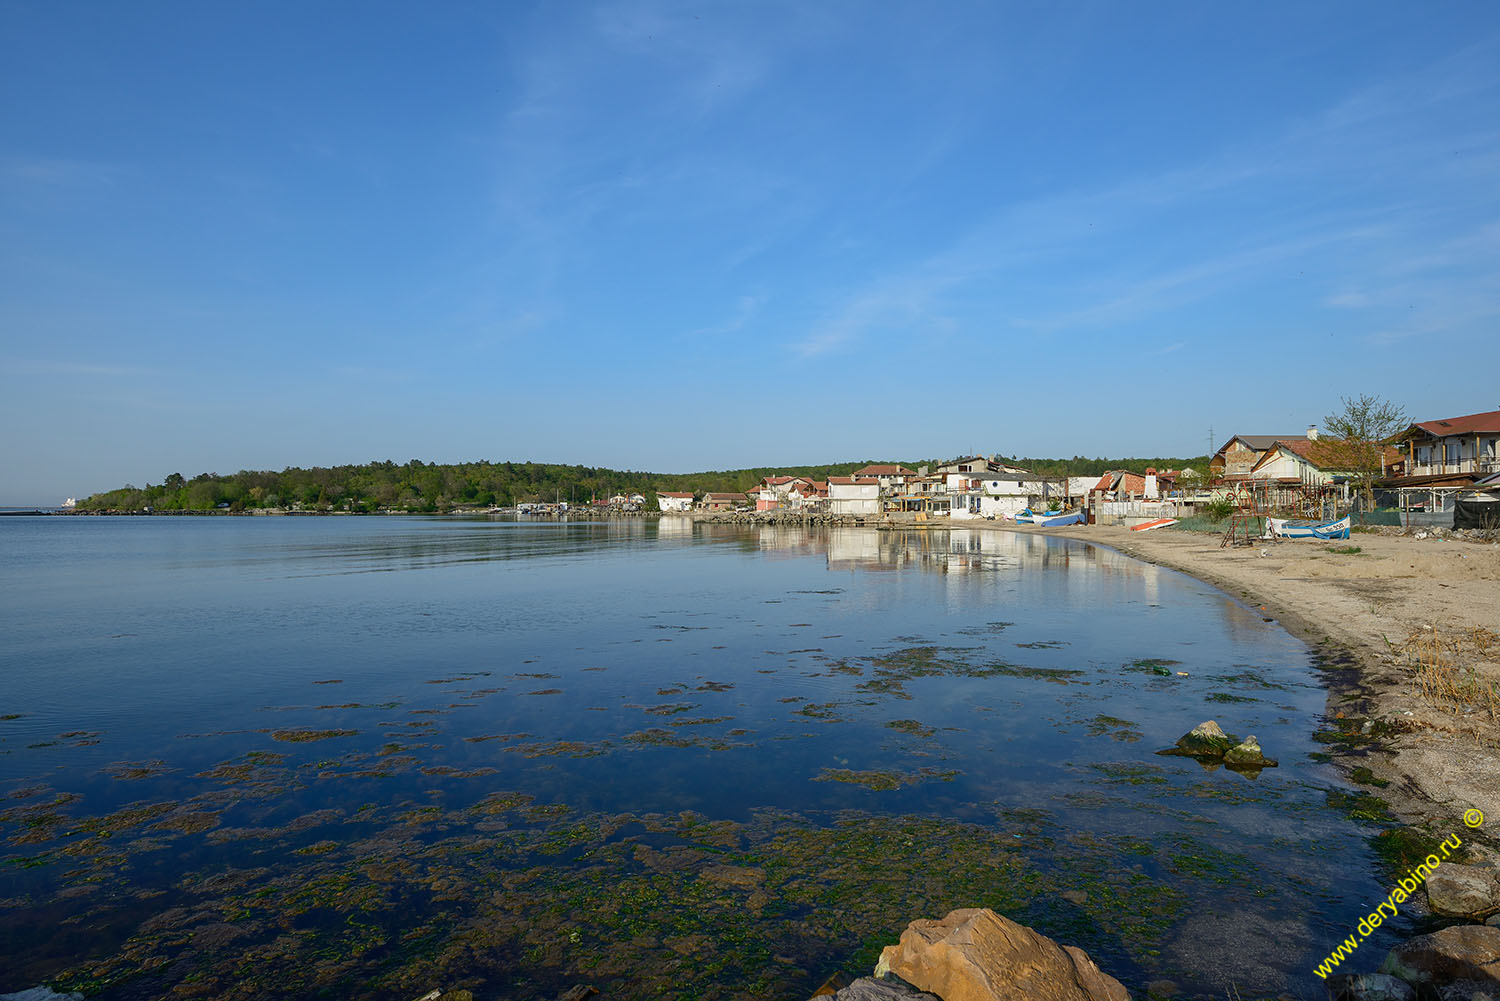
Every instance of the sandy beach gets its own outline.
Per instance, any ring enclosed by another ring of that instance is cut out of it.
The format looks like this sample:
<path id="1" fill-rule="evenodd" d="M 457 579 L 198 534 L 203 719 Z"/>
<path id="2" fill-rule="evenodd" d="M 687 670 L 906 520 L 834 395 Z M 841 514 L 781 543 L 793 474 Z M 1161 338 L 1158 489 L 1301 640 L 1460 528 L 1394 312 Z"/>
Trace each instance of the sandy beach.
<path id="1" fill-rule="evenodd" d="M 1349 541 L 1267 541 L 1248 547 L 1221 548 L 1218 535 L 1167 530 L 1134 532 L 1122 527 L 1078 526 L 1048 533 L 1112 547 L 1128 555 L 1188 573 L 1256 608 L 1314 647 L 1329 664 L 1329 727 L 1372 733 L 1377 739 L 1330 743 L 1329 752 L 1348 770 L 1361 765 L 1391 784 L 1378 791 L 1403 822 L 1458 830 L 1465 810 L 1478 807 L 1491 820 L 1469 840 L 1490 843 L 1476 849 L 1497 859 L 1495 831 L 1500 828 L 1500 727 L 1494 700 L 1444 697 L 1444 678 L 1457 684 L 1460 697 L 1500 678 L 1500 543 L 1357 533 Z"/>

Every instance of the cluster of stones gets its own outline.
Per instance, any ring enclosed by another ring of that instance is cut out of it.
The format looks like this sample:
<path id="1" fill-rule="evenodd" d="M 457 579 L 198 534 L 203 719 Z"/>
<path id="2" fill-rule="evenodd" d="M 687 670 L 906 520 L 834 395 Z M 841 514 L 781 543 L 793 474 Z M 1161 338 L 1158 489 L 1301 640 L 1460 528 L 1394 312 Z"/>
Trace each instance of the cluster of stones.
<path id="1" fill-rule="evenodd" d="M 1442 864 L 1425 882 L 1429 908 L 1434 915 L 1476 922 L 1452 925 L 1401 943 L 1387 955 L 1378 973 L 1329 976 L 1327 985 L 1336 1001 L 1414 1001 L 1418 998 L 1464 999 L 1500 997 L 1500 876 L 1491 868 L 1451 863 Z"/>
<path id="2" fill-rule="evenodd" d="M 1254 735 L 1250 735 L 1242 741 L 1224 732 L 1215 721 L 1209 720 L 1198 725 L 1178 740 L 1174 747 L 1158 751 L 1157 754 L 1186 756 L 1205 761 L 1218 762 L 1230 768 L 1252 770 L 1278 766 L 1278 761 L 1265 757 Z"/>

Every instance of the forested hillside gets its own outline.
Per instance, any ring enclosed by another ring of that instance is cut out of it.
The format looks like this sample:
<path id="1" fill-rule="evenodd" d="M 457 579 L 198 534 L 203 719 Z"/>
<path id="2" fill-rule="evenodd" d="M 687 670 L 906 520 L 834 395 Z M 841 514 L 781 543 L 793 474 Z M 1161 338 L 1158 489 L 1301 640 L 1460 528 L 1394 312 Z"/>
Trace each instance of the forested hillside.
<path id="1" fill-rule="evenodd" d="M 238 472 L 226 475 L 204 473 L 188 479 L 174 472 L 161 483 L 138 488 L 132 485 L 84 498 L 77 506 L 84 510 L 211 510 L 227 504 L 232 510 L 297 508 L 308 510 L 441 512 L 457 507 L 509 505 L 522 502 L 563 500 L 580 503 L 617 494 L 642 493 L 652 502 L 656 491 L 747 491 L 768 475 L 799 475 L 821 480 L 830 475 L 847 475 L 876 459 L 816 466 L 765 467 L 680 474 L 668 474 L 532 462 L 478 462 L 455 464 L 430 464 L 415 460 L 400 465 L 388 460 L 369 464 Z M 1021 459 L 1007 460 L 1048 476 L 1099 474 L 1107 469 L 1179 468 L 1185 464 L 1205 467 L 1206 458 L 1107 459 Z M 936 465 L 936 460 L 920 460 L 905 465 Z"/>

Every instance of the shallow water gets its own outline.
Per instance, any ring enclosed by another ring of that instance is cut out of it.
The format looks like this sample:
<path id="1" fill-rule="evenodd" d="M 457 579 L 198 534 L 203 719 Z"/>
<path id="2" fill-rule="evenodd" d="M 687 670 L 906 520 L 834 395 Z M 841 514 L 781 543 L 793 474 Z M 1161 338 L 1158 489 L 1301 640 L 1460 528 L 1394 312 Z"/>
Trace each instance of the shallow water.
<path id="1" fill-rule="evenodd" d="M 1134 990 L 1166 977 L 1192 995 L 1316 990 L 1311 968 L 1382 892 L 1363 831 L 1327 802 L 1337 777 L 1310 757 L 1325 698 L 1309 650 L 1254 611 L 1192 579 L 1078 542 L 1001 532 L 750 529 L 673 520 L 567 524 L 412 518 L 52 518 L 0 521 L 1 806 L 0 993 L 48 981 L 113 997 L 413 997 L 437 985 L 470 986 L 480 998 L 538 997 L 582 981 L 619 996 L 803 997 L 832 970 L 863 965 L 911 919 L 984 904 L 1085 950 Z M 1258 739 L 1282 767 L 1247 776 L 1152 753 L 1204 718 Z"/>

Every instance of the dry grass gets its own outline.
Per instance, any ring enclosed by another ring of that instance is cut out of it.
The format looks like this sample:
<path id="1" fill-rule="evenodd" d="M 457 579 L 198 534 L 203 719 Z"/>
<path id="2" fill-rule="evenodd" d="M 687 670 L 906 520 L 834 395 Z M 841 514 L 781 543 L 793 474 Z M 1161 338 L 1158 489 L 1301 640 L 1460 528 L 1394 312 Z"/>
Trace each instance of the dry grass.
<path id="1" fill-rule="evenodd" d="M 1483 626 L 1445 632 L 1434 626 L 1414 628 L 1401 644 L 1393 646 L 1404 654 L 1414 669 L 1413 684 L 1420 699 L 1436 708 L 1457 713 L 1484 712 L 1490 720 L 1500 719 L 1500 686 L 1480 678 L 1473 665 L 1475 660 L 1488 658 L 1491 649 L 1500 644 L 1500 636 Z"/>

